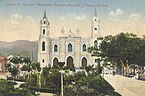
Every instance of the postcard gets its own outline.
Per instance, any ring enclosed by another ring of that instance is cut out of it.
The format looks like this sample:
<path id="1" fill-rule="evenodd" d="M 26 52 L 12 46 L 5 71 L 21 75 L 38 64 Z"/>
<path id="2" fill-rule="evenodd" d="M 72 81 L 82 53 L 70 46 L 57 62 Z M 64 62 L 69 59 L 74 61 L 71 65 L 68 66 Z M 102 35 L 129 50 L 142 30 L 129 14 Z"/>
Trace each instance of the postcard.
<path id="1" fill-rule="evenodd" d="M 0 96 L 23 96 L 27 95 L 36 96 L 102 96 L 144 96 L 145 82 L 145 76 L 144 72 L 145 68 L 145 21 L 145 1 L 141 0 L 0 0 L 0 69 L 1 85 L 12 85 L 8 88 L 3 89 L 0 86 Z M 6 92 L 2 91 L 8 89 Z"/>

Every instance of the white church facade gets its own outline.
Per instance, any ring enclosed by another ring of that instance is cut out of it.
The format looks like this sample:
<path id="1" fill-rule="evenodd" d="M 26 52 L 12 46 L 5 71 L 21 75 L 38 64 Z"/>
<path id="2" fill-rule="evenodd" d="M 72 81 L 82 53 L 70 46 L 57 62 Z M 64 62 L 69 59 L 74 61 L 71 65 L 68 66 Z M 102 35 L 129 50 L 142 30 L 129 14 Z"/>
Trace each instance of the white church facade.
<path id="1" fill-rule="evenodd" d="M 91 46 L 99 46 L 99 44 L 97 40 L 98 35 L 99 37 L 100 31 L 100 20 L 97 16 L 95 10 L 95 13 L 93 17 L 91 22 L 92 24 L 90 29 L 91 33 L 91 36 L 85 37 L 81 37 L 81 35 L 75 34 L 70 30 L 63 36 L 54 37 L 50 37 L 50 35 L 49 35 L 51 31 L 50 28 L 50 23 L 46 15 L 46 11 L 45 10 L 43 18 L 40 22 L 40 33 L 38 43 L 38 62 L 40 62 L 41 67 L 51 66 L 59 64 L 57 63 L 60 62 L 65 62 L 65 66 L 69 68 L 69 67 L 73 66 L 73 65 L 78 67 L 85 68 L 86 66 L 94 64 L 95 66 L 95 61 L 87 51 L 87 48 Z M 63 29 L 59 31 L 61 32 L 66 32 L 63 27 Z M 80 32 L 78 28 L 76 33 Z"/>

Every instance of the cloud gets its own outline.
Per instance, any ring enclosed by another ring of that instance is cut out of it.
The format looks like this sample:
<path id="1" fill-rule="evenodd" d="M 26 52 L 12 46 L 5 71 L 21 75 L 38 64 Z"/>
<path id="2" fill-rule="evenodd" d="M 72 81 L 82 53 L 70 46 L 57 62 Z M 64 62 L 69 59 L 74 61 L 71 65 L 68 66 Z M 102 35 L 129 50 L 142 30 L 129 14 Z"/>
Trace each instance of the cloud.
<path id="1" fill-rule="evenodd" d="M 140 22 L 142 19 L 142 15 L 139 13 L 132 13 L 129 17 L 129 21 L 134 22 Z"/>
<path id="2" fill-rule="evenodd" d="M 28 19 L 33 19 L 33 17 L 32 16 L 28 16 Z"/>
<path id="3" fill-rule="evenodd" d="M 21 23 L 15 20 L 10 20 L 10 23 L 13 25 L 19 25 Z"/>
<path id="4" fill-rule="evenodd" d="M 130 30 L 130 32 L 137 34 L 139 35 L 137 36 L 141 36 L 144 31 L 145 27 L 145 22 L 144 24 L 145 21 L 143 15 L 140 13 L 133 13 L 129 15 L 127 20 L 126 21 L 126 27 L 125 25 L 126 29 L 126 30 Z"/>
<path id="5" fill-rule="evenodd" d="M 23 17 L 24 16 L 18 13 L 14 13 L 16 14 L 11 14 L 11 19 L 22 19 Z"/>
<path id="6" fill-rule="evenodd" d="M 39 21 L 36 21 L 38 20 L 29 15 L 14 14 L 10 14 L 8 19 L 4 20 L 3 24 L 1 21 L 0 24 L 0 29 L 1 31 L 0 32 L 4 35 L 0 36 L 1 40 L 6 41 L 24 40 L 35 40 L 39 37 L 36 36 L 39 36 Z M 38 34 L 36 35 L 34 37 L 34 34 Z M 10 34 L 12 35 L 9 35 Z"/>
<path id="7" fill-rule="evenodd" d="M 19 24 L 22 24 L 23 25 L 24 23 L 30 23 L 30 22 L 33 23 L 34 22 L 34 20 L 32 16 L 25 16 L 18 13 L 14 13 L 10 15 L 10 19 L 9 22 L 10 22 L 10 24 L 12 24 L 12 25 L 19 25 Z M 23 23 L 23 24 L 22 23 Z"/>
<path id="8" fill-rule="evenodd" d="M 31 16 L 25 16 L 24 21 L 25 19 L 26 23 L 34 23 L 35 21 L 33 17 Z M 28 21 L 30 22 L 27 22 Z"/>
<path id="9" fill-rule="evenodd" d="M 109 14 L 109 16 L 115 17 L 116 16 L 120 16 L 124 15 L 125 12 L 120 9 L 117 9 L 115 13 L 115 11 L 111 11 Z"/>
<path id="10" fill-rule="evenodd" d="M 86 15 L 85 14 L 82 14 L 74 16 L 74 19 L 80 20 L 84 20 L 86 17 Z"/>
<path id="11" fill-rule="evenodd" d="M 145 27 L 145 19 L 143 15 L 144 14 L 142 14 L 138 12 L 134 12 L 126 14 L 125 14 L 124 10 L 123 12 L 119 11 L 113 11 L 108 14 L 108 18 L 109 20 L 105 22 L 103 27 L 101 28 L 103 31 L 104 33 L 106 30 L 110 30 L 109 34 L 115 34 L 121 32 L 127 32 L 137 34 L 138 36 L 142 36 L 145 32 L 144 33 Z"/>
<path id="12" fill-rule="evenodd" d="M 113 20 L 113 18 L 109 18 L 110 21 L 114 20 L 112 21 L 118 21 L 119 19 L 118 18 L 114 18 Z"/>
<path id="13" fill-rule="evenodd" d="M 23 15 L 22 15 L 18 13 L 14 13 L 10 15 L 10 21 L 9 19 L 10 23 L 10 24 L 15 25 L 19 25 L 20 24 L 20 20 L 24 19 L 23 18 Z"/>
<path id="14" fill-rule="evenodd" d="M 129 15 L 127 22 L 128 26 L 137 26 L 140 25 L 138 26 L 143 25 L 143 23 L 142 19 L 143 19 L 141 14 L 139 13 L 133 13 Z"/>
<path id="15" fill-rule="evenodd" d="M 111 11 L 109 14 L 109 20 L 118 21 L 119 20 L 121 16 L 123 16 L 125 12 L 122 10 L 118 8 L 116 11 Z"/>
<path id="16" fill-rule="evenodd" d="M 64 20 L 66 18 L 64 17 L 60 17 L 60 20 Z"/>
<path id="17" fill-rule="evenodd" d="M 68 19 L 73 20 L 71 19 L 78 20 L 83 20 L 87 17 L 86 14 L 67 14 L 64 16 L 60 17 L 60 20 Z"/>
<path id="18" fill-rule="evenodd" d="M 124 15 L 124 11 L 120 10 L 122 9 L 117 9 L 116 12 L 116 16 L 120 16 Z"/>

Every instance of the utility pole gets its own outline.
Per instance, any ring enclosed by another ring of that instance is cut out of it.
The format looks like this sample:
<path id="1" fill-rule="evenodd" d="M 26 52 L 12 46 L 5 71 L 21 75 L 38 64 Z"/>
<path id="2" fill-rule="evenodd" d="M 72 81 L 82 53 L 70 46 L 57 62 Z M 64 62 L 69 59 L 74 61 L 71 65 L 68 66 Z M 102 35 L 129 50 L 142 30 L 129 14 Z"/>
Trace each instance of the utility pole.
<path id="1" fill-rule="evenodd" d="M 65 96 L 63 94 L 63 73 L 61 71 L 61 96 Z"/>
<path id="2" fill-rule="evenodd" d="M 33 61 L 33 51 L 31 51 L 31 61 Z"/>

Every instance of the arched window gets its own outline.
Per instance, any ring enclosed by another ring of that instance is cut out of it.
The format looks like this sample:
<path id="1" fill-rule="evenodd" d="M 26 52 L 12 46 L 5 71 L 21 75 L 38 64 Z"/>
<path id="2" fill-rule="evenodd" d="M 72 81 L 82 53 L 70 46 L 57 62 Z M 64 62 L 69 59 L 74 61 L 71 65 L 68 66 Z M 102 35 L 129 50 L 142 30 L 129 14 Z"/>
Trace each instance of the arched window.
<path id="1" fill-rule="evenodd" d="M 45 20 L 44 23 L 45 25 Z"/>
<path id="2" fill-rule="evenodd" d="M 45 34 L 45 29 L 43 29 L 43 34 Z"/>
<path id="3" fill-rule="evenodd" d="M 68 45 L 68 52 L 72 52 L 72 44 L 70 42 Z"/>
<path id="4" fill-rule="evenodd" d="M 42 63 L 44 63 L 45 62 L 43 58 Z"/>
<path id="5" fill-rule="evenodd" d="M 59 62 L 57 58 L 54 58 L 53 61 L 53 66 L 58 66 L 58 62 Z"/>
<path id="6" fill-rule="evenodd" d="M 68 57 L 66 63 L 67 61 L 66 65 L 67 63 L 67 68 L 72 69 L 74 65 L 74 61 L 72 57 L 70 56 Z"/>
<path id="7" fill-rule="evenodd" d="M 94 47 L 97 48 L 97 40 L 95 40 L 94 43 Z"/>
<path id="8" fill-rule="evenodd" d="M 57 52 L 58 51 L 58 47 L 55 43 L 54 48 L 54 52 Z"/>
<path id="9" fill-rule="evenodd" d="M 87 66 L 87 60 L 84 56 L 82 59 L 82 67 L 84 70 Z"/>
<path id="10" fill-rule="evenodd" d="M 86 48 L 86 44 L 83 44 L 82 49 L 83 47 L 83 51 L 84 51 L 88 50 Z"/>
<path id="11" fill-rule="evenodd" d="M 45 42 L 43 40 L 42 45 L 42 51 L 45 51 Z"/>

